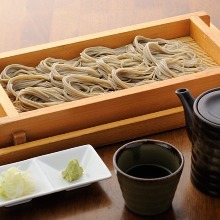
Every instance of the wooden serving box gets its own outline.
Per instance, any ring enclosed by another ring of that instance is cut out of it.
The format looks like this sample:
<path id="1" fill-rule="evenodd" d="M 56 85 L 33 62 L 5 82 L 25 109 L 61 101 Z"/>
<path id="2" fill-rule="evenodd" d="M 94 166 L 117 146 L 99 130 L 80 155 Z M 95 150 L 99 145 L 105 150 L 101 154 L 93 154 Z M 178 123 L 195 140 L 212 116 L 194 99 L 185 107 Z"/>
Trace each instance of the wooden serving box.
<path id="1" fill-rule="evenodd" d="M 37 66 L 40 61 L 48 57 L 67 59 L 71 59 L 78 56 L 83 49 L 94 46 L 104 46 L 112 48 L 116 48 L 131 43 L 136 35 L 141 35 L 150 38 L 179 39 L 193 42 L 205 61 L 212 63 L 215 67 L 202 72 L 141 86 L 135 87 L 93 97 L 27 112 L 18 113 L 2 87 L 0 87 L 0 164 L 12 162 L 88 143 L 96 147 L 135 138 L 184 126 L 184 119 L 183 110 L 179 100 L 175 94 L 175 90 L 182 87 L 188 88 L 192 93 L 195 96 L 208 89 L 220 86 L 220 48 L 220 35 L 218 30 L 210 27 L 210 18 L 204 11 L 184 15 L 108 31 L 100 33 L 22 49 L 3 53 L 0 54 L 0 72 L 8 65 L 15 63 L 22 64 L 28 66 Z"/>

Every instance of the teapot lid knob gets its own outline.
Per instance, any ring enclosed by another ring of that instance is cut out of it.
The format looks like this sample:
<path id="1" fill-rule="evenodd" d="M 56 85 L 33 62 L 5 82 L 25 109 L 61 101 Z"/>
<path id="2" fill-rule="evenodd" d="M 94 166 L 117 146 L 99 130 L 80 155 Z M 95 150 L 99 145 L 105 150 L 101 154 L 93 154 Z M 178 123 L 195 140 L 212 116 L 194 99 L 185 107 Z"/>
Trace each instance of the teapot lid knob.
<path id="1" fill-rule="evenodd" d="M 215 124 L 220 125 L 220 88 L 216 88 L 208 91 L 200 95 L 200 97 L 198 97 L 197 108 L 200 115 L 207 120 Z"/>

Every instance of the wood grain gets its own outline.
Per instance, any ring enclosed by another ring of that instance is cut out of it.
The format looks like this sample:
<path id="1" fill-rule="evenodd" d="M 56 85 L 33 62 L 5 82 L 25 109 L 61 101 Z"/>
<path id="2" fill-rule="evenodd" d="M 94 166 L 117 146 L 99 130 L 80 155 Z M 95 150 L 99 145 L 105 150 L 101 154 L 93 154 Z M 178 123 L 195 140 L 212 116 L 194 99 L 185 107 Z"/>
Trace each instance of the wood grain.
<path id="1" fill-rule="evenodd" d="M 36 1 L 30 0 L 15 0 L 11 1 L 5 0 L 1 0 L 0 15 L 0 24 L 1 28 L 0 43 L 0 52 L 8 51 L 12 50 L 41 44 L 65 39 L 122 27 L 155 20 L 201 10 L 205 11 L 211 16 L 213 24 L 219 28 L 220 28 L 220 21 L 218 18 L 218 10 L 220 3 L 218 0 L 214 0 L 211 5 L 208 1 L 188 0 L 184 1 L 174 0 L 153 0 L 155 1 L 147 0 L 126 0 L 126 4 L 124 0 L 118 0 L 116 4 L 115 1 L 97 0 L 95 2 L 86 0 L 62 0 L 64 1 L 56 0 L 40 0 Z"/>
<path id="2" fill-rule="evenodd" d="M 27 136 L 26 138 L 28 142 L 83 129 L 117 121 L 135 117 L 177 107 L 181 104 L 173 92 L 180 87 L 187 87 L 193 92 L 200 93 L 219 83 L 219 69 L 208 69 L 202 72 L 159 82 L 118 91 L 102 95 L 50 107 L 51 108 L 44 108 L 33 111 L 21 113 L 16 117 L 4 117 L 0 118 L 0 126 L 2 131 L 0 135 L 1 141 L 0 146 L 4 147 L 12 145 L 11 135 L 24 130 Z M 132 42 L 136 35 L 141 35 L 153 38 L 178 39 L 190 37 L 191 33 L 196 33 L 199 31 L 194 31 L 193 27 L 190 23 L 190 19 L 193 15 L 202 23 L 207 33 L 207 38 L 211 45 L 215 44 L 220 49 L 220 42 L 213 42 L 213 40 L 208 38 L 208 34 L 211 30 L 210 26 L 210 17 L 204 12 L 196 12 L 159 20 L 137 25 L 107 31 L 100 33 L 47 44 L 0 54 L 0 65 L 2 68 L 11 63 L 18 63 L 33 66 L 35 62 L 39 63 L 42 59 L 52 56 L 58 58 L 69 59 L 79 55 L 80 52 L 85 48 L 98 45 L 107 46 L 113 48 L 123 46 Z M 199 35 L 204 36 L 202 29 Z M 159 103 L 155 97 L 161 98 Z M 167 127 L 171 128 L 170 124 L 168 122 Z M 135 99 L 135 105 L 132 103 Z M 157 129 L 158 132 L 163 130 Z M 154 130 L 156 132 L 156 125 Z"/>
<path id="3" fill-rule="evenodd" d="M 66 192 L 61 192 L 35 199 L 28 203 L 8 208 L 0 208 L 0 218 L 4 220 L 13 219 L 31 219 L 35 220 L 42 219 L 77 219 L 81 220 L 88 219 L 134 219 L 159 220 L 163 219 L 168 220 L 196 219 L 207 220 L 218 220 L 220 213 L 220 203 L 219 199 L 207 196 L 196 189 L 192 184 L 190 180 L 191 150 L 191 144 L 186 135 L 185 129 L 177 129 L 177 130 L 166 132 L 160 134 L 144 137 L 146 138 L 157 139 L 169 142 L 181 150 L 185 159 L 184 169 L 171 208 L 166 212 L 161 215 L 153 217 L 144 217 L 136 215 L 131 212 L 125 207 L 119 185 L 113 169 L 112 158 L 115 151 L 126 142 L 107 146 L 98 149 L 96 150 L 112 173 L 112 178 L 98 182 L 86 187 Z"/>
<path id="4" fill-rule="evenodd" d="M 0 5 L 0 25 L 1 29 L 0 40 L 0 52 L 8 52 L 14 50 L 38 45 L 66 39 L 122 27 L 130 25 L 134 25 L 169 17 L 202 10 L 207 12 L 211 17 L 211 22 L 218 28 L 220 28 L 220 17 L 219 13 L 220 1 L 216 0 L 209 1 L 189 0 L 182 1 L 178 0 L 156 0 L 152 1 L 148 0 L 129 0 L 125 1 L 121 0 L 114 1 L 100 0 L 93 1 L 83 0 L 46 0 L 48 1 L 40 0 L 36 1 L 32 0 L 1 0 Z M 110 145 L 96 149 L 99 154 L 113 175 L 110 179 L 98 182 L 83 188 L 67 192 L 61 192 L 35 199 L 29 203 L 23 204 L 9 208 L 0 208 L 0 220 L 19 219 L 30 219 L 34 220 L 42 219 L 46 220 L 53 219 L 77 219 L 81 220 L 88 219 L 127 219 L 148 219 L 183 220 L 187 219 L 194 220 L 220 220 L 220 199 L 209 197 L 200 192 L 191 184 L 190 177 L 191 155 L 191 144 L 188 139 L 184 128 L 143 137 L 157 139 L 169 142 L 177 147 L 183 152 L 185 159 L 185 164 L 182 176 L 171 208 L 164 214 L 150 218 L 138 216 L 130 212 L 125 206 L 112 164 L 112 158 L 115 151 L 123 144 L 128 141 Z M 0 115 L 6 115 L 5 110 L 0 109 Z M 8 110 L 13 115 L 14 111 Z M 101 135 L 99 139 L 104 139 Z"/>

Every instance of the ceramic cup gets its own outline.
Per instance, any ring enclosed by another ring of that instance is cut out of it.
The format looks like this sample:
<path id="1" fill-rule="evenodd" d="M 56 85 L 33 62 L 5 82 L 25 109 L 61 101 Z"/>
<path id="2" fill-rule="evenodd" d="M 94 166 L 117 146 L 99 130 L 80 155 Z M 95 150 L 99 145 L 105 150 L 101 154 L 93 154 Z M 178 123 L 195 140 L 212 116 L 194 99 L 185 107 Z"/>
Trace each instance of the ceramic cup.
<path id="1" fill-rule="evenodd" d="M 156 215 L 164 212 L 171 206 L 184 165 L 184 158 L 181 152 L 169 143 L 156 140 L 144 139 L 146 140 L 139 140 L 128 143 L 119 148 L 115 153 L 113 157 L 113 163 L 114 167 L 125 203 L 128 209 L 137 214 L 142 215 Z"/>

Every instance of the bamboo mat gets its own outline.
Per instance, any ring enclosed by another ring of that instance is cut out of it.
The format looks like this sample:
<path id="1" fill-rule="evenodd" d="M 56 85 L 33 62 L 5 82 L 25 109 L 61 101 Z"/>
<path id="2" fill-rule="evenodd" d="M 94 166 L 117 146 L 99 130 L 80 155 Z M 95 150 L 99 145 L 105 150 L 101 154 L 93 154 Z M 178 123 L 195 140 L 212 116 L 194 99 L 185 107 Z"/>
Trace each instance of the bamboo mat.
<path id="1" fill-rule="evenodd" d="M 194 40 L 189 36 L 185 37 L 182 37 L 177 39 L 177 40 L 181 40 L 180 41 L 185 43 L 192 49 L 196 52 L 197 57 L 201 59 L 203 62 L 203 64 L 209 68 L 212 67 L 219 67 L 219 66 L 205 51 L 199 46 L 195 40 Z"/>

